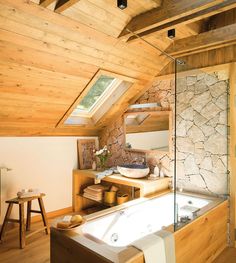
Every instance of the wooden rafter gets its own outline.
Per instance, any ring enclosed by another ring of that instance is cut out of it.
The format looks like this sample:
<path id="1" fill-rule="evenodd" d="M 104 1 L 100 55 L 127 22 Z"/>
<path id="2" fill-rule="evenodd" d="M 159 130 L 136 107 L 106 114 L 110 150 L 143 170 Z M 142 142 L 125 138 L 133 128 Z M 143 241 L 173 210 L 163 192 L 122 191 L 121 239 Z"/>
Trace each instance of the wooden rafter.
<path id="1" fill-rule="evenodd" d="M 80 0 L 58 0 L 57 5 L 56 3 L 55 9 L 54 11 L 58 13 L 60 13 L 64 11 L 79 1 Z"/>
<path id="2" fill-rule="evenodd" d="M 172 45 L 165 50 L 168 54 L 169 54 L 176 57 L 180 57 L 191 54 L 196 53 L 207 50 L 209 50 L 234 44 L 236 43 L 236 24 L 232 24 L 227 26 L 196 35 L 175 41 Z"/>
<path id="3" fill-rule="evenodd" d="M 51 4 L 57 0 L 40 0 L 40 5 L 46 8 L 47 7 Z"/>
<path id="4" fill-rule="evenodd" d="M 150 36 L 157 33 L 161 33 L 170 29 L 177 26 L 184 25 L 190 23 L 195 22 L 208 17 L 224 12 L 236 7 L 236 1 L 234 0 L 229 0 L 222 3 L 206 9 L 200 11 L 189 15 L 161 25 L 148 30 L 144 31 L 140 33 L 139 34 L 140 37 Z M 136 39 L 136 37 L 134 36 L 130 36 L 126 42 L 130 42 Z"/>
<path id="5" fill-rule="evenodd" d="M 172 0 L 163 3 L 162 8 L 158 8 L 148 11 L 137 16 L 133 18 L 123 30 L 119 37 L 123 37 L 131 34 L 126 30 L 128 29 L 134 32 L 139 33 L 165 24 L 170 23 L 178 19 L 182 19 L 185 17 L 209 8 L 228 1 L 222 0 L 200 0 L 196 1 L 182 0 L 178 1 Z"/>

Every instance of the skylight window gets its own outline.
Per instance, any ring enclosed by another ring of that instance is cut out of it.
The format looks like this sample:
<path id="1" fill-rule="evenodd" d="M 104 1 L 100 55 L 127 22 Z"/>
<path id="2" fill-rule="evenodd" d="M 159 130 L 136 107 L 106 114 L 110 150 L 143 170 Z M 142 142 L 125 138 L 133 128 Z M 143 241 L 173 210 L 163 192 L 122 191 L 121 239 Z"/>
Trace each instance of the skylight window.
<path id="1" fill-rule="evenodd" d="M 101 75 L 82 100 L 80 102 L 72 113 L 72 116 L 78 116 L 79 113 L 84 112 L 82 113 L 87 113 L 91 112 L 94 108 L 105 95 L 107 94 L 108 90 L 112 87 L 114 82 L 117 79 L 109 76 Z"/>
<path id="2" fill-rule="evenodd" d="M 99 70 L 99 71 L 90 82 L 84 89 L 70 108 L 60 121 L 58 125 L 63 125 L 67 126 L 72 125 L 77 125 L 86 127 L 90 127 L 95 126 L 104 115 L 110 110 L 112 106 L 116 105 L 116 102 L 120 100 L 129 89 L 136 80 L 126 76 L 122 76 L 115 73 L 110 72 L 103 70 Z"/>

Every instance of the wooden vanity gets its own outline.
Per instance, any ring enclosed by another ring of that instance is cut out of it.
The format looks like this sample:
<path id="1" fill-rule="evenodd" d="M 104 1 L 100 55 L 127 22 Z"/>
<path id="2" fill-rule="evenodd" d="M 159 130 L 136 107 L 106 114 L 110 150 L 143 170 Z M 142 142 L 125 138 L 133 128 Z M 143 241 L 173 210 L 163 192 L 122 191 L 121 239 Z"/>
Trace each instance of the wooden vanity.
<path id="1" fill-rule="evenodd" d="M 133 198 L 145 197 L 149 195 L 163 191 L 168 189 L 170 180 L 168 177 L 160 178 L 157 180 L 148 180 L 147 178 L 141 179 L 135 179 L 127 178 L 119 174 L 113 174 L 102 179 L 100 183 L 107 185 L 114 185 L 118 186 L 120 190 L 125 192 L 129 194 Z M 76 212 L 81 211 L 92 206 L 96 205 L 96 201 L 90 200 L 82 196 L 83 189 L 90 185 L 95 183 L 96 174 L 100 172 L 97 171 L 89 170 L 73 170 L 73 211 Z"/>

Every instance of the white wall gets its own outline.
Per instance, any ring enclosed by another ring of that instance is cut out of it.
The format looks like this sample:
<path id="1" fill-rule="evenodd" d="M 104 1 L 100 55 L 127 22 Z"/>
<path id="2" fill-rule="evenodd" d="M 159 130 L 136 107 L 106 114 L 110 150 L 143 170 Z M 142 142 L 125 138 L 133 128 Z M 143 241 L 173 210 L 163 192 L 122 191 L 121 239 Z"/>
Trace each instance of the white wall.
<path id="1" fill-rule="evenodd" d="M 12 169 L 12 171 L 2 173 L 2 190 L 1 213 L 0 223 L 1 223 L 5 214 L 6 208 L 5 200 L 11 198 L 15 197 L 18 191 L 24 188 L 38 188 L 47 195 L 44 199 L 45 208 L 47 212 L 53 211 L 72 206 L 72 170 L 77 167 L 77 139 L 80 137 L 4 137 L 0 139 L 0 167 L 5 166 Z M 14 210 L 14 214 L 16 215 L 17 210 Z"/>

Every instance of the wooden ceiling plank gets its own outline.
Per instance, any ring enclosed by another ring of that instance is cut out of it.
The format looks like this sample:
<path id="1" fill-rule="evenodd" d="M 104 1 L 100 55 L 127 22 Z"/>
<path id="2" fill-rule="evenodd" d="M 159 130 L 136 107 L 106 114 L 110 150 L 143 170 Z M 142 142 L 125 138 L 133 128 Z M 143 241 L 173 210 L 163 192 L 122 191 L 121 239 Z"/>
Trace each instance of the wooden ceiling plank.
<path id="1" fill-rule="evenodd" d="M 236 42 L 236 24 L 232 24 L 227 26 L 206 32 L 198 35 L 192 36 L 182 39 L 176 41 L 169 47 L 165 50 L 170 55 L 179 57 L 188 54 L 190 54 L 197 50 L 199 52 L 206 50 L 207 48 L 211 48 L 211 49 L 215 48 L 219 46 L 222 47 L 230 44 L 230 45 Z"/>
<path id="2" fill-rule="evenodd" d="M 40 3 L 39 3 L 41 6 L 46 8 L 47 7 L 51 4 L 57 0 L 40 0 Z"/>
<path id="3" fill-rule="evenodd" d="M 199 0 L 197 1 L 181 0 L 177 2 L 173 0 L 164 4 L 163 4 L 162 8 L 157 8 L 139 15 L 133 18 L 123 30 L 120 35 L 120 38 L 131 34 L 126 30 L 128 29 L 134 32 L 138 33 L 152 29 L 156 27 L 162 26 L 168 23 L 174 23 L 175 20 L 180 19 L 184 20 L 185 17 L 201 11 L 217 5 L 225 2 L 232 1 L 230 0 L 226 1 L 222 0 Z"/>
<path id="4" fill-rule="evenodd" d="M 64 36 L 64 38 L 71 40 L 77 41 L 77 44 L 84 44 L 90 47 L 95 47 L 99 50 L 103 50 L 110 53 L 117 53 L 121 56 L 127 60 L 132 54 L 133 59 L 137 59 L 137 55 L 139 55 L 139 58 L 148 59 L 146 53 L 140 55 L 140 52 L 136 52 L 131 48 L 127 48 L 127 44 L 123 43 L 124 50 L 120 51 L 120 48 L 116 48 L 116 44 L 121 41 L 117 39 L 106 35 L 90 28 L 76 21 L 52 12 L 46 9 L 43 9 L 31 2 L 21 3 L 23 0 L 16 1 L 10 0 L 5 0 L 7 1 L 0 0 L 2 4 L 0 9 L 3 14 L 5 13 L 5 17 L 13 19 L 17 16 L 17 23 L 24 23 L 18 20 L 23 17 L 26 21 L 26 25 L 30 25 L 35 28 L 40 29 L 49 33 L 52 33 L 52 30 L 58 35 Z M 153 56 L 149 55 L 149 60 L 153 60 Z M 13 11 L 11 7 L 16 8 Z M 122 43 L 119 43 L 119 47 L 120 47 Z M 11 8 L 6 9 L 7 6 Z M 5 5 L 5 10 L 3 9 Z M 14 11 L 16 13 L 14 16 Z"/>
<path id="5" fill-rule="evenodd" d="M 58 2 L 56 4 L 54 11 L 58 13 L 60 13 L 64 11 L 72 6 L 78 2 L 80 1 L 78 0 L 58 0 Z"/>
<path id="6" fill-rule="evenodd" d="M 24 41 L 25 45 L 31 47 L 49 52 L 57 55 L 64 56 L 82 63 L 90 64 L 97 67 L 102 67 L 102 65 L 106 65 L 111 68 L 123 68 L 124 75 L 133 70 L 139 76 L 143 74 L 151 75 L 155 74 L 158 70 L 158 64 L 154 69 L 154 62 L 150 67 L 150 63 L 142 60 L 138 63 L 134 60 L 133 55 L 131 59 L 125 50 L 124 54 L 127 54 L 126 58 L 121 58 L 114 54 L 114 55 L 103 50 L 99 50 L 95 47 L 89 47 L 77 42 L 73 40 L 69 40 L 64 37 L 54 35 L 50 33 L 46 34 L 41 30 L 31 27 L 27 25 L 22 25 L 14 21 L 9 20 L 8 23 L 5 23 L 1 26 L 4 30 L 13 32 L 15 33 L 20 32 L 19 38 Z M 23 40 L 23 36 L 30 38 L 27 43 L 24 38 Z M 0 22 L 4 20 L 0 13 Z M 44 36 L 42 39 L 42 34 Z M 2 37 L 0 34 L 0 38 Z"/>

